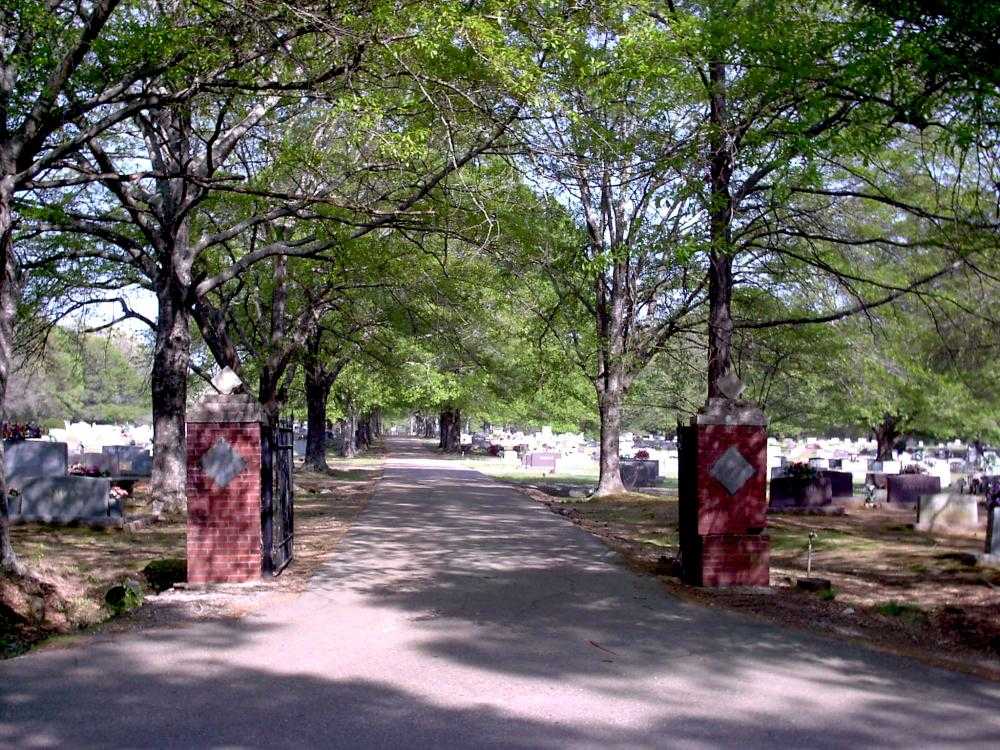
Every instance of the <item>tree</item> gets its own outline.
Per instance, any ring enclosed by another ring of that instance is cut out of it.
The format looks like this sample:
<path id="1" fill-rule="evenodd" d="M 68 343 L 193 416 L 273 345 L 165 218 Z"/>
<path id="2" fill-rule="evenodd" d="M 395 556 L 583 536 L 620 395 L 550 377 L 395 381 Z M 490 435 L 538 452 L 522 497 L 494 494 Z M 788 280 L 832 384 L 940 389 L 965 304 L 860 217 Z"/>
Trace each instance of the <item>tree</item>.
<path id="1" fill-rule="evenodd" d="M 64 420 L 100 422 L 148 422 L 150 410 L 148 391 L 150 353 L 145 343 L 126 333 L 89 334 L 55 327 L 49 335 L 49 343 L 37 357 L 15 357 L 7 397 L 7 413 L 15 420 L 45 423 L 61 426 Z"/>
<path id="2" fill-rule="evenodd" d="M 163 102 L 166 98 L 151 85 L 170 71 L 189 84 L 171 93 L 175 100 L 185 99 L 197 86 L 196 76 L 186 75 L 195 47 L 190 40 L 206 32 L 196 24 L 177 24 L 177 33 L 165 33 L 179 17 L 155 8 L 152 13 L 144 1 L 101 0 L 83 4 L 60 0 L 44 3 L 33 0 L 13 0 L 5 4 L 0 39 L 0 417 L 5 401 L 11 361 L 18 290 L 23 280 L 14 241 L 17 220 L 15 202 L 17 195 L 39 189 L 47 173 L 57 169 L 92 138 L 143 110 L 152 102 Z M 0 572 L 23 572 L 9 544 L 6 516 L 7 493 L 0 445 Z"/>
<path id="3" fill-rule="evenodd" d="M 687 327 L 705 299 L 704 272 L 692 261 L 687 237 L 691 217 L 684 165 L 694 157 L 689 107 L 690 83 L 673 61 L 683 54 L 686 39 L 673 39 L 657 30 L 654 20 L 626 5 L 606 2 L 589 22 L 564 30 L 565 48 L 546 68 L 538 105 L 524 132 L 530 155 L 520 163 L 529 179 L 549 196 L 549 214 L 567 211 L 573 225 L 563 228 L 555 242 L 541 243 L 533 258 L 552 290 L 540 317 L 553 336 L 562 341 L 594 386 L 600 420 L 600 477 L 597 496 L 624 492 L 618 461 L 623 402 L 631 385 L 651 358 Z M 591 333 L 579 330 L 581 315 L 590 319 Z"/>

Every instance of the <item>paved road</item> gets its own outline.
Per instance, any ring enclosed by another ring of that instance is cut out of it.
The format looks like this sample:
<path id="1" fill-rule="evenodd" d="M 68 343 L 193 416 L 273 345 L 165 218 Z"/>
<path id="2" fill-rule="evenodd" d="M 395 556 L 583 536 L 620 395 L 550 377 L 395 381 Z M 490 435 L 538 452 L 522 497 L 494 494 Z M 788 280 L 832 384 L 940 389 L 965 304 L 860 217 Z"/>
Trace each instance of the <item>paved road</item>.
<path id="1" fill-rule="evenodd" d="M 0 665 L 0 745 L 85 747 L 682 748 L 717 747 L 1000 747 L 1000 686 L 857 648 L 809 637 L 668 599 L 651 578 L 637 577 L 622 568 L 599 542 L 535 503 L 481 475 L 416 453 L 414 443 L 397 443 L 383 480 L 369 506 L 309 591 L 284 607 L 235 621 L 209 622 L 89 641 L 71 649 L 35 653 Z"/>

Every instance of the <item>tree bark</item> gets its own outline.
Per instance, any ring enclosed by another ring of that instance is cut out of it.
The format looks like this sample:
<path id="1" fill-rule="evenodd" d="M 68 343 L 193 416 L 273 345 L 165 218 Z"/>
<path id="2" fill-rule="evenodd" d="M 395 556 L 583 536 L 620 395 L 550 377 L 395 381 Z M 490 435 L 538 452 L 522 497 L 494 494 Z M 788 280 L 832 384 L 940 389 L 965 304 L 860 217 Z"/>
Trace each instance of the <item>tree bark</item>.
<path id="1" fill-rule="evenodd" d="M 340 450 L 340 456 L 344 458 L 351 458 L 355 456 L 357 452 L 356 437 L 356 416 L 353 409 L 349 409 L 346 416 L 342 421 L 342 425 L 343 431 Z"/>
<path id="2" fill-rule="evenodd" d="M 619 446 L 621 427 L 621 406 L 624 395 L 624 385 L 620 377 L 613 374 L 602 382 L 598 389 L 598 400 L 600 420 L 600 437 L 599 482 L 594 496 L 602 497 L 624 493 L 625 488 L 621 478 Z"/>
<path id="3" fill-rule="evenodd" d="M 447 451 L 448 443 L 448 436 L 451 430 L 451 425 L 452 415 L 450 410 L 444 410 L 440 412 L 439 421 L 439 448 L 442 450 Z"/>
<path id="4" fill-rule="evenodd" d="M 307 433 L 305 462 L 306 466 L 319 471 L 327 471 L 329 468 L 326 461 L 327 445 L 326 419 L 329 396 L 332 386 L 332 382 L 327 383 L 311 368 L 307 365 L 305 369 L 305 392 L 307 411 Z"/>
<path id="5" fill-rule="evenodd" d="M 155 508 L 179 511 L 186 506 L 186 411 L 188 367 L 190 359 L 191 340 L 189 327 L 190 319 L 186 287 L 176 279 L 172 273 L 166 273 L 163 283 L 158 291 L 158 314 L 151 380 L 152 407 L 154 432 L 153 443 L 153 465 L 151 481 Z"/>
<path id="6" fill-rule="evenodd" d="M 717 383 L 730 371 L 733 324 L 731 311 L 733 284 L 731 247 L 732 243 L 732 201 L 731 186 L 733 166 L 733 156 L 728 129 L 726 65 L 720 61 L 709 64 L 710 96 L 710 114 L 709 197 L 709 228 L 711 246 L 709 256 L 708 389 L 708 398 L 723 397 Z"/>
<path id="7" fill-rule="evenodd" d="M 457 453 L 461 451 L 461 413 L 459 409 L 455 408 L 447 412 L 449 415 L 447 429 L 444 434 L 444 451 L 450 453 Z"/>
<path id="8" fill-rule="evenodd" d="M 601 497 L 624 493 L 625 488 L 620 476 L 619 441 L 621 426 L 621 408 L 628 386 L 625 369 L 627 344 L 626 309 L 626 296 L 628 292 L 628 267 L 626 262 L 615 262 L 609 279 L 598 278 L 596 283 L 597 315 L 596 321 L 599 345 L 598 358 L 599 369 L 594 382 L 598 399 L 598 406 L 601 424 L 601 437 L 599 462 L 600 474 L 595 496 Z"/>
<path id="9" fill-rule="evenodd" d="M 873 430 L 877 445 L 876 461 L 891 461 L 894 457 L 894 446 L 901 434 L 899 426 L 898 418 L 893 415 L 887 414 L 883 416 L 882 422 L 875 426 Z"/>
<path id="10" fill-rule="evenodd" d="M 13 188 L 11 179 L 6 176 L 0 184 L 0 424 L 6 418 L 5 401 L 9 377 L 12 354 L 13 325 L 16 312 L 17 287 L 17 271 L 13 248 L 13 223 L 12 210 Z M 10 540 L 8 515 L 7 488 L 5 470 L 3 442 L 0 438 L 0 574 L 24 575 L 24 566 L 19 562 Z"/>

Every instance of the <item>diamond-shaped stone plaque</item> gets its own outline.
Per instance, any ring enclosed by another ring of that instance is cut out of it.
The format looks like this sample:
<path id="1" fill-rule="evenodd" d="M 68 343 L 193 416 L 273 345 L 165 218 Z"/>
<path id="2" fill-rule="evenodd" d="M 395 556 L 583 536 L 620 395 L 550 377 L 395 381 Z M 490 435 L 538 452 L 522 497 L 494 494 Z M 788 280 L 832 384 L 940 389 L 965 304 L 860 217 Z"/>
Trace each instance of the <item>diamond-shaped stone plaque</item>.
<path id="1" fill-rule="evenodd" d="M 219 437 L 209 450 L 204 453 L 200 463 L 206 473 L 219 488 L 224 488 L 245 469 L 246 463 L 242 456 L 224 438 Z"/>
<path id="2" fill-rule="evenodd" d="M 710 475 L 722 484 L 731 496 L 742 488 L 747 481 L 756 473 L 754 467 L 749 463 L 735 446 L 731 446 L 719 457 L 710 469 Z"/>

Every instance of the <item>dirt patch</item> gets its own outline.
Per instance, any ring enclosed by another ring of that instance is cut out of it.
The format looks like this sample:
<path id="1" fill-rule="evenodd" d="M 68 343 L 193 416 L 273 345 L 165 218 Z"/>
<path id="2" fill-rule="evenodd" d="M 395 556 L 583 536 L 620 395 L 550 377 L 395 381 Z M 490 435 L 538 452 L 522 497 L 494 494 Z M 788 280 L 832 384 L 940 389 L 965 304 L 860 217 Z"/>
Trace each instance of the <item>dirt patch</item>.
<path id="1" fill-rule="evenodd" d="M 859 642 L 914 657 L 932 664 L 1000 680 L 1000 569 L 977 566 L 974 554 L 983 548 L 982 534 L 960 538 L 943 537 L 914 531 L 912 511 L 851 509 L 841 516 L 769 516 L 769 530 L 772 542 L 770 590 L 700 589 L 683 585 L 676 576 L 679 541 L 677 500 L 634 495 L 602 500 L 560 502 L 530 487 L 524 492 L 599 538 L 619 553 L 634 570 L 658 576 L 673 595 L 708 606 L 722 606 L 792 627 Z M 806 576 L 810 532 L 817 534 L 813 543 L 812 574 L 832 581 L 832 592 L 807 592 L 795 588 L 795 581 Z"/>
<path id="2" fill-rule="evenodd" d="M 157 594 L 158 581 L 147 579 L 142 570 L 152 562 L 184 558 L 186 539 L 185 516 L 177 514 L 149 523 L 150 500 L 147 488 L 139 484 L 126 507 L 126 517 L 144 519 L 146 523 L 126 524 L 125 529 L 99 529 L 29 524 L 12 528 L 13 546 L 32 574 L 30 579 L 0 578 L 0 658 L 15 656 L 47 638 L 52 647 L 74 641 L 73 636 L 99 627 L 102 633 L 124 632 L 146 627 L 180 626 L 188 621 L 242 616 L 260 607 L 298 595 L 319 566 L 329 557 L 366 504 L 381 473 L 384 451 L 376 447 L 360 458 L 345 461 L 332 458 L 329 474 L 295 468 L 295 560 L 278 578 L 253 584 L 220 586 L 197 590 L 169 589 Z M 144 606 L 115 618 L 103 598 L 110 587 L 129 580 L 141 583 L 145 595 Z"/>

